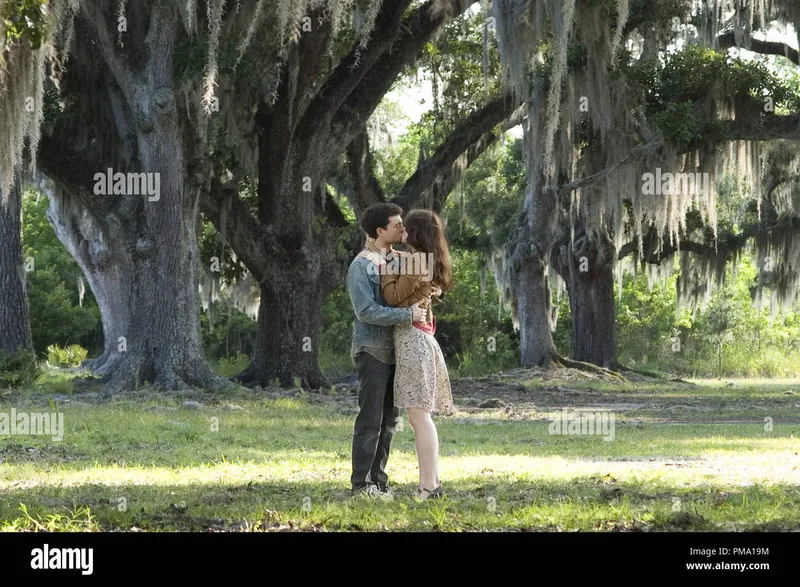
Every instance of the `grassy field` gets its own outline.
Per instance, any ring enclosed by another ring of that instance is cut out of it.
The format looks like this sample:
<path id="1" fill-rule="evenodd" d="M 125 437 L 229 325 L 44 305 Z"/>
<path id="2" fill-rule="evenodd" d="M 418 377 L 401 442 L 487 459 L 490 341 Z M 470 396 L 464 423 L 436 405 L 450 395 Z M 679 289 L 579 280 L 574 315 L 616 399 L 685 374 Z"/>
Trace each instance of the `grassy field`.
<path id="1" fill-rule="evenodd" d="M 174 531 L 385 530 L 498 531 L 783 531 L 800 530 L 800 390 L 797 381 L 678 382 L 643 380 L 620 384 L 566 371 L 522 370 L 488 378 L 453 381 L 457 412 L 451 417 L 437 419 L 440 441 L 440 475 L 447 497 L 422 503 L 413 497 L 417 479 L 413 432 L 405 419 L 394 440 L 388 472 L 395 496 L 391 501 L 349 497 L 350 442 L 357 403 L 355 393 L 344 389 L 324 395 L 277 389 L 229 394 L 207 392 L 161 393 L 146 389 L 123 397 L 108 398 L 94 393 L 72 394 L 69 383 L 54 378 L 32 390 L 0 396 L 0 414 L 55 412 L 63 414 L 63 440 L 33 435 L 0 435 L 0 531 Z M 605 418 L 609 428 L 592 433 L 552 434 L 552 421 L 564 415 L 585 420 L 591 414 Z"/>

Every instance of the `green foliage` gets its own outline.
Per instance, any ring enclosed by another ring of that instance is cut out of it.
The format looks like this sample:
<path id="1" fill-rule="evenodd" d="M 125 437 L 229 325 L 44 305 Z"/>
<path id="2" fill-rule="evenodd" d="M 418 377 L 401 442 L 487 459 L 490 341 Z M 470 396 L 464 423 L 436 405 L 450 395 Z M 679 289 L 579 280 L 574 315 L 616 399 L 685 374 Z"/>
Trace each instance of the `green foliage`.
<path id="1" fill-rule="evenodd" d="M 456 361 L 450 371 L 450 377 L 478 377 L 502 372 L 519 367 L 519 339 L 517 334 L 500 331 L 486 337 L 480 337 L 468 342 L 464 351 L 456 355 Z"/>
<path id="2" fill-rule="evenodd" d="M 641 272 L 638 276 L 625 276 L 621 298 L 616 305 L 616 310 L 618 333 L 618 359 L 624 364 L 648 363 L 660 356 L 670 348 L 669 343 L 675 327 L 676 303 L 675 276 L 666 284 L 655 283 L 652 290 L 648 290 L 647 276 Z"/>
<path id="3" fill-rule="evenodd" d="M 4 8 L 0 2 L 0 8 L 4 9 L 0 16 L 3 20 L 4 40 L 5 45 L 11 45 L 22 40 L 28 41 L 31 49 L 35 50 L 40 47 L 46 31 L 47 0 L 9 0 Z"/>
<path id="4" fill-rule="evenodd" d="M 652 116 L 653 123 L 664 132 L 665 139 L 677 144 L 684 145 L 688 144 L 703 137 L 706 131 L 713 130 L 713 134 L 718 134 L 718 130 L 712 127 L 716 121 L 710 119 L 702 112 L 697 110 L 696 105 L 690 101 L 675 103 L 669 103 Z"/>
<path id="5" fill-rule="evenodd" d="M 484 54 L 484 38 L 486 15 L 480 11 L 468 17 L 456 19 L 446 26 L 436 41 L 427 43 L 418 62 L 395 84 L 395 88 L 419 85 L 420 68 L 425 78 L 431 82 L 433 95 L 431 107 L 392 148 L 375 152 L 376 174 L 386 194 L 395 195 L 414 172 L 420 159 L 428 158 L 462 120 L 483 106 L 489 99 L 498 95 L 501 87 L 501 68 L 492 32 L 487 30 L 488 36 Z M 486 60 L 486 73 L 484 77 L 484 56 Z"/>
<path id="6" fill-rule="evenodd" d="M 47 347 L 47 366 L 54 368 L 78 368 L 88 356 L 88 351 L 79 345 L 74 344 L 64 348 L 58 345 L 51 345 Z"/>
<path id="7" fill-rule="evenodd" d="M 571 350 L 571 336 L 572 322 L 569 303 L 569 297 L 564 293 L 560 299 L 557 299 L 555 295 L 552 295 L 552 303 L 558 307 L 558 318 L 555 331 L 553 334 L 553 340 L 557 350 L 563 357 L 569 357 Z"/>
<path id="8" fill-rule="evenodd" d="M 24 386 L 33 385 L 41 374 L 41 369 L 34 351 L 24 350 L 10 353 L 0 350 L 0 389 L 15 389 Z"/>
<path id="9" fill-rule="evenodd" d="M 201 223 L 199 241 L 200 255 L 202 265 L 206 270 L 216 274 L 222 281 L 230 282 L 236 279 L 240 279 L 246 274 L 246 268 L 236 257 L 229 245 L 224 241 L 211 222 L 205 221 Z"/>
<path id="10" fill-rule="evenodd" d="M 468 168 L 460 185 L 445 203 L 442 215 L 447 222 L 447 236 L 451 246 L 480 251 L 487 254 L 504 245 L 523 203 L 526 179 L 521 140 L 517 139 L 497 145 L 486 152 Z"/>
<path id="11" fill-rule="evenodd" d="M 654 284 L 652 291 L 648 291 L 646 278 L 642 273 L 638 277 L 626 276 L 623 284 L 622 299 L 617 303 L 618 357 L 622 364 L 693 377 L 800 377 L 800 313 L 793 311 L 770 322 L 769 308 L 754 308 L 749 290 L 756 276 L 756 269 L 749 258 L 745 257 L 735 267 L 736 271 L 729 269 L 725 285 L 713 294 L 707 306 L 697 311 L 694 317 L 685 309 L 677 315 L 675 288 L 676 272 L 667 284 Z"/>
<path id="12" fill-rule="evenodd" d="M 257 334 L 257 323 L 248 316 L 234 307 L 230 299 L 213 302 L 215 322 L 213 332 L 209 327 L 209 312 L 201 312 L 201 337 L 206 357 L 210 360 L 233 359 L 242 355 L 252 356 L 254 352 Z"/>
<path id="13" fill-rule="evenodd" d="M 73 301 L 73 292 L 68 289 L 66 284 L 60 280 L 55 270 L 50 268 L 33 271 L 28 278 L 28 297 L 31 310 L 30 315 L 34 348 L 39 352 L 43 352 L 49 344 L 69 344 L 75 341 L 79 344 L 88 344 L 99 352 L 102 339 L 102 329 L 99 309 L 96 305 L 81 307 Z"/>
<path id="14" fill-rule="evenodd" d="M 451 368 L 455 376 L 464 375 L 480 375 L 517 367 L 519 363 L 519 339 L 513 328 L 510 313 L 501 306 L 495 282 L 490 270 L 486 267 L 479 252 L 460 249 L 451 251 L 453 264 L 454 290 L 446 295 L 440 304 L 433 307 L 437 322 L 458 325 L 460 353 L 456 355 Z M 481 291 L 482 280 L 486 288 Z"/>
<path id="15" fill-rule="evenodd" d="M 433 108 L 423 116 L 422 123 L 432 129 L 435 143 L 441 142 L 457 123 L 484 104 L 487 98 L 498 94 L 501 86 L 501 67 L 497 50 L 493 41 L 487 43 L 484 55 L 484 34 L 487 14 L 477 11 L 472 17 L 457 19 L 446 27 L 435 43 L 428 43 L 422 54 L 420 65 L 424 66 L 432 79 L 434 94 Z M 484 78 L 484 57 L 486 61 L 486 75 Z M 493 35 L 489 32 L 489 40 Z"/>
<path id="16" fill-rule="evenodd" d="M 336 378 L 343 376 L 354 371 L 354 364 L 350 356 L 352 337 L 352 325 L 354 318 L 353 308 L 346 287 L 341 287 L 336 289 L 328 295 L 323 304 L 322 313 L 321 345 L 319 351 L 319 361 L 320 367 L 329 377 Z"/>
<path id="17" fill-rule="evenodd" d="M 461 247 L 488 253 L 504 244 L 523 202 L 526 179 L 521 140 L 515 139 L 494 146 L 481 155 L 466 171 L 461 182 L 445 202 L 441 215 L 447 226 L 447 237 L 451 247 Z M 430 131 L 421 125 L 413 125 L 394 147 L 377 152 L 375 156 L 379 166 L 378 179 L 388 194 L 396 194 L 416 169 L 421 143 L 431 140 Z"/>
<path id="18" fill-rule="evenodd" d="M 656 62 L 638 62 L 627 67 L 626 74 L 631 83 L 647 94 L 648 115 L 668 140 L 683 146 L 708 142 L 712 144 L 724 138 L 723 127 L 716 117 L 716 103 L 726 103 L 735 111 L 738 117 L 763 115 L 767 112 L 796 112 L 800 106 L 800 93 L 790 80 L 758 60 L 746 60 L 733 57 L 728 54 L 690 44 L 684 49 L 666 56 L 663 65 Z M 766 109 L 767 97 L 772 101 L 773 110 Z"/>
<path id="19" fill-rule="evenodd" d="M 429 132 L 419 125 L 410 125 L 408 132 L 403 135 L 393 147 L 374 152 L 374 157 L 376 165 L 376 176 L 385 193 L 391 196 L 396 195 L 416 169 L 420 153 L 420 144 L 424 141 L 429 141 Z"/>
<path id="20" fill-rule="evenodd" d="M 79 345 L 71 345 L 67 349 L 72 360 L 74 365 L 78 366 L 83 363 L 86 359 L 88 355 L 88 351 Z"/>
<path id="21" fill-rule="evenodd" d="M 229 358 L 223 357 L 216 363 L 216 372 L 223 377 L 230 378 L 242 372 L 249 365 L 250 359 L 246 354 L 241 353 Z"/>

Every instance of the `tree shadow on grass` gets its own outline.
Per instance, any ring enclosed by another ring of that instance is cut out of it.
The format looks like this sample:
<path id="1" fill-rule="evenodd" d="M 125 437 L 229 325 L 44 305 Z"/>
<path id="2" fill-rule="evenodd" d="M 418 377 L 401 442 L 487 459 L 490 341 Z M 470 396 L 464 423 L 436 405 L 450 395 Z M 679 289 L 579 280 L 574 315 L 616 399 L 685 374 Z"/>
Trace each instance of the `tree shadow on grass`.
<path id="1" fill-rule="evenodd" d="M 55 441 L 49 436 L 0 436 L 0 464 L 72 471 L 98 467 L 146 467 L 179 468 L 203 467 L 223 461 L 268 466 L 280 462 L 312 463 L 331 466 L 349 465 L 352 437 L 352 420 L 335 415 L 282 414 L 278 419 L 262 413 L 203 413 L 145 414 L 134 411 L 113 414 L 77 413 L 65 411 L 63 441 Z M 603 435 L 558 435 L 549 433 L 549 421 L 494 421 L 470 423 L 445 418 L 438 421 L 441 458 L 503 457 L 560 458 L 572 461 L 701 461 L 711 456 L 751 455 L 754 450 L 779 451 L 795 430 L 777 420 L 773 431 L 765 433 L 762 426 L 738 427 L 721 425 L 685 426 L 646 425 L 640 426 L 616 425 L 614 439 L 606 442 Z M 413 430 L 407 424 L 394 437 L 392 449 L 415 453 Z"/>
<path id="2" fill-rule="evenodd" d="M 444 479 L 446 496 L 443 500 L 420 501 L 413 498 L 415 484 L 396 485 L 392 501 L 350 496 L 345 479 L 298 483 L 292 482 L 258 481 L 176 485 L 143 484 L 117 485 L 80 484 L 69 487 L 44 485 L 7 491 L 0 495 L 0 528 L 28 531 L 341 531 L 431 530 L 618 531 L 800 531 L 800 492 L 795 485 L 759 486 L 723 491 L 711 484 L 689 488 L 656 482 L 620 482 L 609 475 L 579 477 L 567 480 L 539 479 L 510 481 L 495 477 L 478 475 Z"/>

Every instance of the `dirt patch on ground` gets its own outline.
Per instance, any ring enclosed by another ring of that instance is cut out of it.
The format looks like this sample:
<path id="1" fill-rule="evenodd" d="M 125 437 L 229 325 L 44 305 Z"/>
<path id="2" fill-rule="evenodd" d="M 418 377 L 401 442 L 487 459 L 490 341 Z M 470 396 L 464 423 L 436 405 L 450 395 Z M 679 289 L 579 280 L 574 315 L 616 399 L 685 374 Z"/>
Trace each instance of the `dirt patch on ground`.
<path id="1" fill-rule="evenodd" d="M 456 412 L 479 415 L 505 414 L 505 419 L 538 419 L 551 417 L 552 413 L 564 409 L 585 411 L 613 411 L 623 420 L 669 423 L 747 423 L 764 422 L 765 417 L 779 418 L 784 423 L 800 422 L 800 403 L 795 396 L 786 392 L 756 399 L 740 393 L 736 387 L 731 387 L 730 393 L 709 392 L 709 388 L 676 379 L 659 378 L 625 371 L 625 384 L 607 375 L 567 368 L 531 368 L 513 370 L 491 376 L 451 379 Z M 358 380 L 354 374 L 339 380 L 325 393 L 272 387 L 226 393 L 200 389 L 181 391 L 158 391 L 145 388 L 134 392 L 113 396 L 100 392 L 86 392 L 70 394 L 52 394 L 43 389 L 24 395 L 13 393 L 3 398 L 18 406 L 62 406 L 107 403 L 133 404 L 148 410 L 167 412 L 212 409 L 243 410 L 238 401 L 293 399 L 326 407 L 337 413 L 352 415 L 358 412 Z"/>
<path id="2" fill-rule="evenodd" d="M 533 368 L 512 370 L 501 374 L 478 378 L 463 378 L 452 381 L 454 400 L 463 407 L 498 408 L 513 406 L 519 409 L 532 409 L 538 407 L 554 408 L 572 406 L 590 407 L 599 405 L 606 409 L 637 409 L 645 406 L 642 402 L 621 402 L 621 391 L 605 391 L 599 388 L 601 384 L 619 384 L 618 380 L 600 373 L 593 373 L 567 368 L 554 368 L 548 369 Z M 645 381 L 649 383 L 660 382 L 672 389 L 676 386 L 697 387 L 691 384 L 675 382 L 633 374 L 625 374 L 629 382 Z M 593 387 L 592 382 L 597 382 L 598 387 Z"/>

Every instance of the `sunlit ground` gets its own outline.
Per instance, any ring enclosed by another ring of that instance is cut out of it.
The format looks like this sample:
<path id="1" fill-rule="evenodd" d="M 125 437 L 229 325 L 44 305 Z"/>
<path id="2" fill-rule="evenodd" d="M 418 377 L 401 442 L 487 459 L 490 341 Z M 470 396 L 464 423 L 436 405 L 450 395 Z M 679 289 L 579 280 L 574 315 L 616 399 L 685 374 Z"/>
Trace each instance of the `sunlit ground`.
<path id="1" fill-rule="evenodd" d="M 599 381 L 504 380 L 483 397 L 466 384 L 453 383 L 458 413 L 437 420 L 440 440 L 440 477 L 446 493 L 444 500 L 421 502 L 412 497 L 418 481 L 413 432 L 406 421 L 395 437 L 388 470 L 395 497 L 392 501 L 349 498 L 350 444 L 356 402 L 354 394 L 280 396 L 276 394 L 160 394 L 144 390 L 130 397 L 100 402 L 99 396 L 60 395 L 50 404 L 46 384 L 33 392 L 0 398 L 0 413 L 62 411 L 64 418 L 64 440 L 28 435 L 0 436 L 0 530 L 315 530 L 682 530 L 800 530 L 800 399 L 787 381 L 705 381 L 696 387 L 671 382 L 614 384 Z M 562 415 L 584 417 L 592 413 L 609 419 L 593 433 L 551 434 L 551 422 Z M 500 402 L 496 407 L 479 407 L 489 397 Z"/>
<path id="2" fill-rule="evenodd" d="M 790 386 L 800 386 L 800 379 L 794 379 L 790 378 L 782 379 L 774 379 L 756 378 L 748 379 L 726 378 L 724 379 L 688 379 L 687 381 L 701 385 L 716 387 L 721 387 L 726 386 L 730 383 L 737 385 L 752 387 L 763 386 L 777 387 Z"/>

